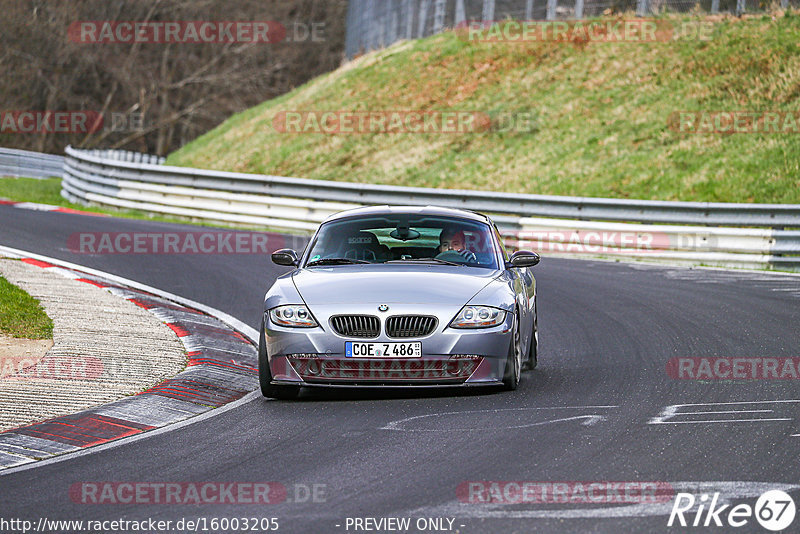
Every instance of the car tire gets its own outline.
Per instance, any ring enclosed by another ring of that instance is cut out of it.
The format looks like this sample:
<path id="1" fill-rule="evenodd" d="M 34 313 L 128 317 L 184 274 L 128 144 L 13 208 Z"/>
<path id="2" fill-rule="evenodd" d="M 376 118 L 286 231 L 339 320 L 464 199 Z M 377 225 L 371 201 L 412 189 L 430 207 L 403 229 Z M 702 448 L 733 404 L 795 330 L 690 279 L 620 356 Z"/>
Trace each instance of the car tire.
<path id="1" fill-rule="evenodd" d="M 523 368 L 524 370 L 528 371 L 536 369 L 538 362 L 538 308 L 536 304 L 536 297 L 534 297 L 533 318 L 533 328 L 528 357 Z"/>
<path id="2" fill-rule="evenodd" d="M 261 392 L 264 397 L 285 400 L 294 400 L 299 394 L 300 390 L 300 386 L 293 386 L 275 385 L 271 384 L 272 378 L 269 362 L 267 355 L 264 324 L 262 320 L 260 331 L 258 356 L 259 364 L 259 379 Z"/>
<path id="3" fill-rule="evenodd" d="M 505 389 L 511 391 L 516 390 L 520 382 L 522 349 L 521 344 L 521 335 L 519 325 L 519 314 L 515 313 L 514 317 L 513 334 L 504 370 L 503 383 Z"/>

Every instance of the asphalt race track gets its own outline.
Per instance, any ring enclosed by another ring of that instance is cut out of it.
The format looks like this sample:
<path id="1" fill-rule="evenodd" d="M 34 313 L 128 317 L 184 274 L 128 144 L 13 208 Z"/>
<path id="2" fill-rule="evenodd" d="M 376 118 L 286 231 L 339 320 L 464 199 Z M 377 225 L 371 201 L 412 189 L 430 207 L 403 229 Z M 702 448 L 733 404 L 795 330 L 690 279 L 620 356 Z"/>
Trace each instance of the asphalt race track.
<path id="1" fill-rule="evenodd" d="M 609 532 L 732 531 L 731 527 L 667 527 L 673 496 L 657 504 L 562 503 L 480 504 L 461 502 L 459 490 L 471 481 L 589 482 L 594 481 L 658 482 L 678 493 L 706 482 L 709 495 L 719 491 L 721 499 L 752 504 L 763 491 L 783 488 L 800 504 L 800 383 L 795 380 L 677 380 L 667 376 L 667 361 L 679 357 L 797 357 L 800 344 L 800 277 L 545 258 L 535 269 L 539 294 L 540 366 L 525 375 L 517 392 L 306 392 L 297 403 L 257 398 L 216 417 L 107 450 L 0 476 L 0 517 L 31 519 L 148 519 L 277 517 L 280 532 L 355 532 L 348 518 L 433 518 L 454 518 L 452 532 Z M 0 244 L 111 272 L 212 306 L 258 328 L 262 295 L 277 275 L 285 271 L 259 255 L 85 255 L 69 252 L 66 239 L 74 232 L 200 230 L 190 226 L 30 211 L 0 205 Z M 184 505 L 86 504 L 73 502 L 68 491 L 74 483 L 97 482 L 279 482 L 288 489 L 287 501 L 267 505 L 227 504 Z M 753 518 L 736 532 L 765 532 Z M 318 485 L 317 498 L 306 498 L 304 489 Z"/>

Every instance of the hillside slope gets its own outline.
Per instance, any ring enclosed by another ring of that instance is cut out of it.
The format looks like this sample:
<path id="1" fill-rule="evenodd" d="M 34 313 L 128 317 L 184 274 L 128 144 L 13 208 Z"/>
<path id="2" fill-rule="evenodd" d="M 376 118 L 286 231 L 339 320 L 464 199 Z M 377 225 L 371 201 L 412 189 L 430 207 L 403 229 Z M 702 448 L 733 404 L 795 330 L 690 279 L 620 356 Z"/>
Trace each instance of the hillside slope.
<path id="1" fill-rule="evenodd" d="M 710 40 L 672 40 L 665 42 L 591 42 L 480 43 L 468 40 L 463 32 L 450 32 L 365 55 L 285 95 L 240 113 L 170 156 L 168 164 L 235 171 L 359 182 L 549 194 L 675 200 L 800 203 L 800 133 L 781 119 L 779 126 L 795 133 L 684 133 L 678 130 L 676 114 L 683 111 L 708 112 L 733 111 L 800 112 L 800 18 L 786 14 L 748 18 L 690 19 L 711 22 Z M 496 119 L 507 114 L 533 114 L 534 126 L 527 131 L 439 133 L 281 133 L 284 112 L 325 110 L 462 111 L 486 113 Z M 689 19 L 661 19 L 671 24 Z"/>

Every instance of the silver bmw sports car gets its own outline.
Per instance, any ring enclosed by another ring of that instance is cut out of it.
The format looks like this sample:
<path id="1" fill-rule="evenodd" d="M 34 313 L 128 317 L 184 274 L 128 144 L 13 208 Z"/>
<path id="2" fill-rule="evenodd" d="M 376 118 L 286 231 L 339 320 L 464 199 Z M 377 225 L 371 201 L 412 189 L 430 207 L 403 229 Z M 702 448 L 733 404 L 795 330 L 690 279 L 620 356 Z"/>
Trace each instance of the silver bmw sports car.
<path id="1" fill-rule="evenodd" d="M 260 385 L 264 397 L 295 398 L 301 387 L 365 386 L 369 387 L 500 386 L 516 390 L 523 369 L 537 366 L 536 286 L 529 268 L 539 263 L 539 255 L 521 250 L 508 257 L 495 224 L 487 216 L 467 211 L 433 207 L 378 207 L 357 208 L 336 214 L 323 221 L 301 255 L 287 248 L 271 254 L 274 263 L 295 268 L 279 278 L 266 294 L 260 335 L 259 358 Z"/>

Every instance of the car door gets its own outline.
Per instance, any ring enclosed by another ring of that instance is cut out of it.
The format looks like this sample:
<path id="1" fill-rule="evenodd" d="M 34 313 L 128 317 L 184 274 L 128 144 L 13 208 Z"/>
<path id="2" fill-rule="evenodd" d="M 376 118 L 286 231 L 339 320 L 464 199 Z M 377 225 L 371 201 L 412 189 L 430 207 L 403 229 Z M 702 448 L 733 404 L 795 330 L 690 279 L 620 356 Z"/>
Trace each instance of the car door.
<path id="1" fill-rule="evenodd" d="M 532 310 L 535 287 L 535 282 L 529 268 L 512 268 L 508 267 L 509 257 L 501 235 L 496 226 L 492 223 L 496 242 L 499 249 L 509 277 L 511 286 L 514 291 L 520 314 L 520 331 L 523 347 L 528 348 L 531 335 L 533 334 L 533 310 Z"/>

